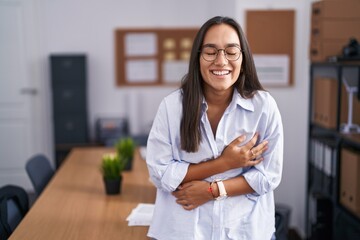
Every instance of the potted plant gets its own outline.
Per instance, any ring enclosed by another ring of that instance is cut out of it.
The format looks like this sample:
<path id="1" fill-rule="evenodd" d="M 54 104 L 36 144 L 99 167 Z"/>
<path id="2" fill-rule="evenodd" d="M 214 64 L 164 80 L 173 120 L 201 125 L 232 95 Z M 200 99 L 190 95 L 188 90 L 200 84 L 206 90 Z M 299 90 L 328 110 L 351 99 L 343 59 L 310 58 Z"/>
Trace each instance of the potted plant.
<path id="1" fill-rule="evenodd" d="M 118 155 L 126 159 L 127 163 L 125 167 L 125 170 L 131 170 L 132 166 L 133 158 L 136 145 L 135 141 L 130 137 L 125 137 L 127 138 L 122 138 L 118 140 L 115 144 L 115 147 Z"/>
<path id="2" fill-rule="evenodd" d="M 122 172 L 124 170 L 127 160 L 118 154 L 116 153 L 107 153 L 102 156 L 101 170 L 103 175 L 103 178 L 105 186 L 106 193 L 110 195 L 114 194 L 118 194 L 121 192 Z"/>

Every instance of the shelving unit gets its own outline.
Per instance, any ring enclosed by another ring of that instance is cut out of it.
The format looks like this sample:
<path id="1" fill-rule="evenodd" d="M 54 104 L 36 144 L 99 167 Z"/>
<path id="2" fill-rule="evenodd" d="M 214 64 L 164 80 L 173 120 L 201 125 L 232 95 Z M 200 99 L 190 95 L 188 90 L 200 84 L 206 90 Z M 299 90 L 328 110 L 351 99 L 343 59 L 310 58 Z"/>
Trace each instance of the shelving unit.
<path id="1" fill-rule="evenodd" d="M 308 135 L 308 164 L 306 218 L 306 232 L 308 240 L 337 239 L 347 240 L 360 239 L 360 133 L 345 134 L 341 133 L 341 124 L 347 122 L 347 94 L 341 81 L 345 77 L 360 85 L 360 62 L 352 62 L 350 63 L 312 63 L 310 70 L 310 97 Z M 353 117 L 353 122 L 360 125 L 360 102 L 356 94 L 354 98 Z M 343 153 L 351 154 L 351 160 L 347 155 Z M 351 172 L 346 168 L 352 166 Z"/>

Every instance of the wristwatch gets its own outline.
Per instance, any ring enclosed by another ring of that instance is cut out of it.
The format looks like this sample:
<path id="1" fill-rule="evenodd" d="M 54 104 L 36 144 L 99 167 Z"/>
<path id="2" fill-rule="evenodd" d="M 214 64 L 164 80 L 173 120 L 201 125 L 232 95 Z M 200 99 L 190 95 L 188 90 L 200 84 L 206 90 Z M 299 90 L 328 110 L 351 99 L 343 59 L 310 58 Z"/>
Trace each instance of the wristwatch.
<path id="1" fill-rule="evenodd" d="M 219 196 L 215 199 L 217 200 L 221 200 L 227 198 L 227 193 L 224 185 L 222 180 L 218 179 L 220 180 L 215 180 L 215 181 L 217 184 L 219 191 Z"/>

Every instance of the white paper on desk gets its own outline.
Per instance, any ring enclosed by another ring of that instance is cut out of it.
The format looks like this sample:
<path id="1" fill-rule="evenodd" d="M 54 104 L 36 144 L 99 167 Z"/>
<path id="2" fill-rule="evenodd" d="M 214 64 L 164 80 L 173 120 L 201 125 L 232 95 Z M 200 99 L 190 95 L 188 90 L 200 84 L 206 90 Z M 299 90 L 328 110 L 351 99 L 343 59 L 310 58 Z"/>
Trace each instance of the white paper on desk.
<path id="1" fill-rule="evenodd" d="M 154 204 L 149 204 L 139 203 L 136 208 L 135 207 L 127 218 L 128 224 L 130 226 L 149 226 L 151 223 L 154 210 Z"/>
<path id="2" fill-rule="evenodd" d="M 140 147 L 140 154 L 142 159 L 145 160 L 146 160 L 146 152 L 147 148 L 145 146 L 141 146 L 143 147 Z"/>

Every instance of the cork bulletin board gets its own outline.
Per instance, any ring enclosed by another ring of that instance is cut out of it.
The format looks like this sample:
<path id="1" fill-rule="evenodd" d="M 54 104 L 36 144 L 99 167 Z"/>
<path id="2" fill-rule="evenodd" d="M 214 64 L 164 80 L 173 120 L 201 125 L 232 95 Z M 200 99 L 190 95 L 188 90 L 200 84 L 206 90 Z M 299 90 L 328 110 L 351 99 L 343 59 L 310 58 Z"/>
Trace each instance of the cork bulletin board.
<path id="1" fill-rule="evenodd" d="M 288 86 L 293 85 L 294 48 L 294 24 L 295 10 L 248 10 L 246 13 L 246 33 L 249 44 L 252 51 L 260 82 L 265 86 L 275 87 L 280 86 Z"/>
<path id="2" fill-rule="evenodd" d="M 188 72 L 188 63 L 190 58 L 193 41 L 198 30 L 197 28 L 189 28 L 167 29 L 162 28 L 158 29 L 115 29 L 115 56 L 116 82 L 117 86 L 149 86 L 156 85 L 175 84 L 179 85 L 183 76 Z"/>

